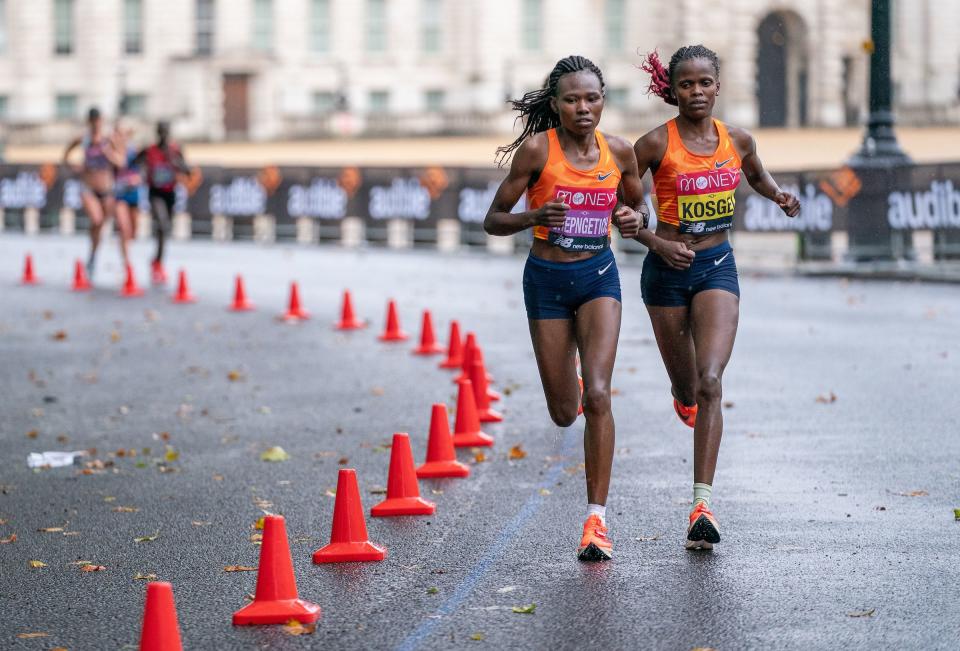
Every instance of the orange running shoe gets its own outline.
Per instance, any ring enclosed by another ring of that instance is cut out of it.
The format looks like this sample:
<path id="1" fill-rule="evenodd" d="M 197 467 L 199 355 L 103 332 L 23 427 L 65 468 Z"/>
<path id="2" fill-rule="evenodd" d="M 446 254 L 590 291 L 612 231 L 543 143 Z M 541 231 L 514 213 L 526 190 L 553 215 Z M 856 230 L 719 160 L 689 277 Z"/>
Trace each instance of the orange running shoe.
<path id="1" fill-rule="evenodd" d="M 607 536 L 607 529 L 599 515 L 594 514 L 589 516 L 584 524 L 583 534 L 577 552 L 578 559 L 582 561 L 605 561 L 612 559 L 612 543 Z"/>
<path id="2" fill-rule="evenodd" d="M 698 501 L 690 515 L 685 548 L 689 550 L 704 549 L 712 549 L 714 544 L 720 542 L 719 526 L 716 518 L 704 502 Z"/>
<path id="3" fill-rule="evenodd" d="M 695 428 L 696 419 L 698 410 L 698 406 L 695 404 L 689 407 L 684 405 L 675 398 L 674 397 L 673 404 L 675 411 L 682 422 L 691 428 Z"/>
<path id="4" fill-rule="evenodd" d="M 161 262 L 155 259 L 151 264 L 151 273 L 152 283 L 155 285 L 164 285 L 167 281 L 167 275 Z"/>

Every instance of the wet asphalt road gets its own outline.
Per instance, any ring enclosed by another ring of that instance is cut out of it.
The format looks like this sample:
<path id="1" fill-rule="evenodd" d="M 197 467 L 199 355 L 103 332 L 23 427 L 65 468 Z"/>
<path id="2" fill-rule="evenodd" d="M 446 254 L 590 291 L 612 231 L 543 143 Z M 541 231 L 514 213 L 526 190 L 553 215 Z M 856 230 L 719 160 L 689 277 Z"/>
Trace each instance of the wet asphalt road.
<path id="1" fill-rule="evenodd" d="M 688 553 L 681 546 L 691 482 L 691 433 L 673 416 L 666 379 L 639 296 L 639 265 L 621 267 L 625 302 L 621 348 L 614 380 L 618 440 L 608 517 L 617 557 L 610 564 L 582 565 L 573 557 L 584 515 L 581 422 L 564 431 L 549 423 L 531 352 L 519 284 L 522 257 L 175 243 L 169 265 L 187 267 L 199 304 L 177 307 L 160 290 L 130 301 L 116 297 L 119 271 L 111 242 L 104 248 L 96 280 L 102 287 L 88 296 L 67 293 L 72 260 L 86 249 L 82 238 L 0 236 L 0 540 L 16 534 L 16 541 L 0 545 L 0 647 L 14 649 L 103 649 L 136 648 L 146 573 L 173 582 L 185 649 L 358 649 L 531 648 L 539 649 L 956 648 L 960 639 L 960 526 L 952 512 L 960 506 L 960 344 L 960 287 L 744 275 L 740 336 L 725 378 L 726 429 L 713 497 L 724 539 L 714 552 Z M 394 431 L 410 431 L 416 458 L 423 458 L 430 403 L 455 400 L 450 375 L 401 346 L 376 342 L 387 297 L 398 299 L 405 329 L 416 335 L 420 309 L 430 307 L 444 339 L 450 317 L 477 333 L 498 389 L 511 388 L 501 405 L 507 421 L 487 429 L 498 441 L 469 479 L 421 483 L 422 492 L 439 504 L 435 516 L 368 521 L 371 538 L 390 549 L 384 563 L 314 566 L 309 555 L 328 540 L 339 462 L 357 469 L 366 508 L 381 499 L 389 454 L 383 446 Z M 234 628 L 229 619 L 255 585 L 254 572 L 224 572 L 226 565 L 256 565 L 259 549 L 249 538 L 262 508 L 285 515 L 301 597 L 324 607 L 314 634 L 291 638 L 277 627 Z M 96 449 L 106 472 L 86 475 L 78 467 L 31 472 L 24 462 L 29 451 Z M 351 287 L 359 313 L 374 322 L 370 330 L 343 335 L 331 330 L 342 288 Z M 298 279 L 313 320 L 297 327 L 277 324 L 290 279 Z M 239 270 L 259 311 L 236 315 L 225 311 Z M 33 250 L 43 286 L 16 286 L 25 251 Z M 261 462 L 260 451 L 279 444 L 292 456 L 284 463 Z M 179 458 L 160 471 L 165 431 Z M 80 573 L 78 559 L 107 567 L 99 573 Z M 149 247 L 134 248 L 142 274 Z M 526 459 L 507 459 L 513 445 L 522 445 Z M 516 614 L 512 607 L 537 604 L 534 614 Z M 47 632 L 47 638 L 20 639 L 18 633 Z"/>

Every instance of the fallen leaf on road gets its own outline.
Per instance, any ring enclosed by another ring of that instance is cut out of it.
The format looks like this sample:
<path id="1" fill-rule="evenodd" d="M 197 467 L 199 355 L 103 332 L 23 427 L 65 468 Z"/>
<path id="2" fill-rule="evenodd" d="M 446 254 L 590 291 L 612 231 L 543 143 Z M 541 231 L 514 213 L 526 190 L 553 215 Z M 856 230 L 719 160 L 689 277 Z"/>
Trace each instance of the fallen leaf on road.
<path id="1" fill-rule="evenodd" d="M 325 491 L 325 495 L 329 497 L 336 497 L 336 491 L 331 489 L 326 489 Z"/>
<path id="2" fill-rule="evenodd" d="M 445 492 L 441 489 L 431 489 L 431 493 L 435 495 L 441 495 Z"/>
<path id="3" fill-rule="evenodd" d="M 956 521 L 960 521 L 960 509 L 955 508 L 954 510 L 953 508 L 954 516 Z"/>
<path id="4" fill-rule="evenodd" d="M 347 457 L 341 457 L 338 461 L 338 465 L 345 465 L 349 463 L 349 458 Z"/>
<path id="5" fill-rule="evenodd" d="M 157 574 L 141 574 L 139 573 L 134 576 L 134 580 L 153 580 L 157 579 Z"/>
<path id="6" fill-rule="evenodd" d="M 105 568 L 107 567 L 100 565 L 87 564 L 80 567 L 80 571 L 86 573 L 103 571 L 107 569 Z"/>
<path id="7" fill-rule="evenodd" d="M 208 521 L 191 521 L 192 525 L 197 527 L 210 525 L 212 523 Z"/>
<path id="8" fill-rule="evenodd" d="M 114 330 L 110 332 L 110 340 L 112 343 L 116 343 L 120 341 L 121 337 L 120 333 L 118 331 Z"/>
<path id="9" fill-rule="evenodd" d="M 65 528 L 61 527 L 49 527 L 45 528 L 41 528 L 37 530 L 39 532 L 48 533 L 63 532 Z"/>
<path id="10" fill-rule="evenodd" d="M 29 560 L 28 563 L 31 568 L 40 568 L 45 567 L 48 565 L 47 564 L 41 561 L 37 560 Z"/>
<path id="11" fill-rule="evenodd" d="M 914 497 L 929 496 L 928 492 L 925 490 L 912 490 L 914 491 L 901 492 L 895 493 L 900 496 Z"/>
<path id="12" fill-rule="evenodd" d="M 255 567 L 246 566 L 238 565 L 230 565 L 224 567 L 224 572 L 236 572 L 251 571 L 255 571 L 258 569 Z"/>
<path id="13" fill-rule="evenodd" d="M 155 541 L 159 536 L 159 530 L 154 535 L 150 536 L 142 536 L 134 538 L 134 542 L 138 543 Z"/>
<path id="14" fill-rule="evenodd" d="M 853 611 L 848 612 L 846 616 L 853 617 L 870 617 L 874 615 L 876 608 L 872 608 L 867 610 Z"/>
<path id="15" fill-rule="evenodd" d="M 485 635 L 483 633 L 477 632 L 479 633 L 474 633 L 470 635 L 470 639 L 474 641 L 482 641 L 485 639 Z"/>
<path id="16" fill-rule="evenodd" d="M 501 588 L 497 590 L 497 592 L 503 594 L 508 593 L 514 591 L 519 587 L 515 585 L 509 585 Z"/>
<path id="17" fill-rule="evenodd" d="M 660 539 L 660 535 L 655 535 L 653 536 L 641 536 L 636 538 L 637 541 L 644 542 L 648 542 L 655 541 Z"/>
<path id="18" fill-rule="evenodd" d="M 523 450 L 521 445 L 517 444 L 510 448 L 508 455 L 509 459 L 513 460 L 524 459 L 527 455 L 526 451 Z"/>
<path id="19" fill-rule="evenodd" d="M 377 487 L 376 488 L 370 489 L 369 493 L 371 494 L 378 495 L 382 495 L 387 493 L 387 488 Z"/>
<path id="20" fill-rule="evenodd" d="M 82 566 L 92 564 L 92 561 L 88 560 L 78 560 L 72 562 L 66 563 L 69 565 Z"/>
<path id="21" fill-rule="evenodd" d="M 113 512 L 124 513 L 130 513 L 139 512 L 140 510 L 139 508 L 127 506 L 117 506 L 112 509 Z"/>
<path id="22" fill-rule="evenodd" d="M 36 638 L 49 637 L 49 634 L 44 632 L 32 632 L 28 633 L 21 633 L 17 634 L 17 638 L 22 639 L 32 639 Z"/>
<path id="23" fill-rule="evenodd" d="M 67 339 L 67 332 L 63 330 L 58 330 L 53 334 L 51 338 L 56 341 L 63 341 Z"/>
<path id="24" fill-rule="evenodd" d="M 253 529 L 262 531 L 264 528 L 265 517 L 260 517 L 252 526 Z"/>
<path id="25" fill-rule="evenodd" d="M 258 545 L 262 545 L 263 534 L 258 533 L 254 533 L 249 536 L 250 542 Z"/>
<path id="26" fill-rule="evenodd" d="M 436 587 L 431 587 L 426 590 L 427 594 L 438 594 L 440 590 Z"/>
<path id="27" fill-rule="evenodd" d="M 480 450 L 473 452 L 473 459 L 474 463 L 481 463 L 487 460 L 486 454 Z"/>
<path id="28" fill-rule="evenodd" d="M 547 496 L 552 494 L 550 490 L 545 488 L 541 488 L 540 490 L 539 488 L 539 494 L 543 496 Z"/>
<path id="29" fill-rule="evenodd" d="M 173 462 L 178 460 L 179 456 L 179 452 L 175 450 L 171 445 L 165 445 L 164 462 Z"/>
<path id="30" fill-rule="evenodd" d="M 26 433 L 27 437 L 31 439 L 35 439 L 39 436 L 37 435 L 39 434 L 37 430 L 31 430 Z"/>
<path id="31" fill-rule="evenodd" d="M 515 606 L 511 608 L 512 612 L 520 614 L 534 614 L 536 607 L 536 603 L 532 603 L 525 606 Z"/>
<path id="32" fill-rule="evenodd" d="M 290 456 L 282 447 L 274 446 L 261 453 L 260 458 L 263 461 L 276 462 L 280 462 L 288 460 Z"/>
<path id="33" fill-rule="evenodd" d="M 837 396 L 831 391 L 828 395 L 824 394 L 817 396 L 816 401 L 817 403 L 826 404 L 831 404 L 837 401 Z"/>
<path id="34" fill-rule="evenodd" d="M 376 396 L 382 396 L 385 394 L 385 390 L 381 387 L 372 387 L 370 390 L 371 395 Z"/>
<path id="35" fill-rule="evenodd" d="M 292 636 L 309 635 L 314 633 L 316 628 L 316 624 L 310 624 L 304 625 L 294 619 L 290 619 L 282 628 L 283 632 Z"/>
<path id="36" fill-rule="evenodd" d="M 245 380 L 245 375 L 241 371 L 237 370 L 230 370 L 227 375 L 229 381 L 234 382 Z"/>
<path id="37" fill-rule="evenodd" d="M 224 476 L 220 474 L 215 474 L 211 476 L 214 481 L 222 481 L 224 480 Z"/>

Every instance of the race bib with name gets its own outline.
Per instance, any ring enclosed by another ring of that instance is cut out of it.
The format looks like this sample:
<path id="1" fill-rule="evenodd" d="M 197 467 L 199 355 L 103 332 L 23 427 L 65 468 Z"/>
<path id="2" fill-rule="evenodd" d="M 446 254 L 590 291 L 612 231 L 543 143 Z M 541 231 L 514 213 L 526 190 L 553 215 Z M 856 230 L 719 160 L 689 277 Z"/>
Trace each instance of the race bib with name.
<path id="1" fill-rule="evenodd" d="M 548 243 L 570 251 L 599 251 L 609 247 L 609 234 L 611 215 L 617 204 L 616 189 L 606 188 L 583 188 L 563 186 L 556 186 L 556 200 L 570 205 L 563 228 L 552 228 L 548 234 Z"/>
<path id="2" fill-rule="evenodd" d="M 740 168 L 721 168 L 709 170 L 677 174 L 677 205 L 680 233 L 691 234 L 707 234 L 717 232 L 731 228 L 735 207 L 735 192 L 740 180 Z"/>

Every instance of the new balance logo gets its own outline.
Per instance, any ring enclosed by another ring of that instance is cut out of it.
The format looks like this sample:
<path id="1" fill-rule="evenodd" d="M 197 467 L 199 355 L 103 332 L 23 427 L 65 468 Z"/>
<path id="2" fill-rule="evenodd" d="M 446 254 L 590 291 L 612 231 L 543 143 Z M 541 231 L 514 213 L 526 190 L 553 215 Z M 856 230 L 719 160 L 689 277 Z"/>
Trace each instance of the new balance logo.
<path id="1" fill-rule="evenodd" d="M 598 174 L 598 180 L 602 182 L 603 181 L 610 176 L 613 172 L 611 171 L 605 174 L 601 173 Z"/>

